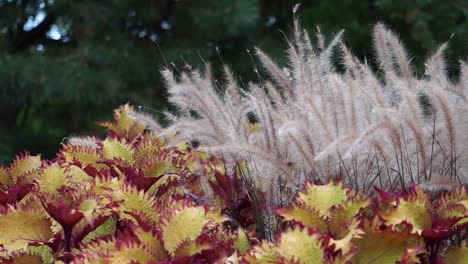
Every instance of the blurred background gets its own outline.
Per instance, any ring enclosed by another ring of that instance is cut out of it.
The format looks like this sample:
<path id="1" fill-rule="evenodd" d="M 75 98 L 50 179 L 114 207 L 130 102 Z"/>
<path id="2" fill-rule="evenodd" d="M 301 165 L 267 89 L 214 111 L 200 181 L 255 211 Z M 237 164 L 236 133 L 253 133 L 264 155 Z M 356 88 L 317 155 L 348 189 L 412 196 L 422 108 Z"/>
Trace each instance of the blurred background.
<path id="1" fill-rule="evenodd" d="M 291 36 L 293 17 L 292 8 L 297 1 L 281 0 L 143 0 L 0 0 L 0 164 L 8 164 L 19 151 L 28 150 L 34 153 L 42 153 L 45 158 L 53 158 L 59 148 L 62 138 L 71 135 L 102 135 L 106 132 L 94 122 L 111 119 L 113 109 L 126 102 L 156 109 L 150 112 L 163 121 L 158 111 L 168 109 L 165 91 L 159 72 L 166 65 L 182 69 L 186 63 L 199 68 L 206 60 L 216 70 L 223 59 L 245 83 L 256 79 L 251 58 L 246 50 L 258 46 L 281 63 L 286 63 L 284 35 Z M 400 0 L 303 0 L 298 13 L 303 27 L 313 34 L 318 24 L 328 39 L 341 29 L 345 29 L 344 40 L 360 58 L 374 59 L 371 41 L 372 26 L 378 21 L 382 21 L 399 34 L 408 49 L 418 73 L 422 73 L 424 57 L 437 48 L 438 44 L 450 40 L 448 56 L 451 77 L 457 78 L 457 62 L 468 54 L 468 0 Z"/>

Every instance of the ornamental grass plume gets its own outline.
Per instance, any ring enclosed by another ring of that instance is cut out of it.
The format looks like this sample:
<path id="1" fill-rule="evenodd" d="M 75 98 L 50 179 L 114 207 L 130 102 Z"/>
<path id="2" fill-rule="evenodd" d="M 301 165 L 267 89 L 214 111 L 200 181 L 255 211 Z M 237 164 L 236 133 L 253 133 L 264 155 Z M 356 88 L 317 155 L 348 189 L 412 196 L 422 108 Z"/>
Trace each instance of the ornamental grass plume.
<path id="1" fill-rule="evenodd" d="M 452 185 L 465 185 L 468 181 L 468 155 L 464 144 L 467 140 L 467 100 L 465 95 L 468 84 L 468 63 L 460 61 L 460 79 L 455 83 L 447 77 L 444 53 L 449 44 L 445 43 L 426 61 L 424 76 L 416 76 L 405 48 L 396 35 L 381 23 L 375 25 L 373 33 L 377 69 L 373 70 L 369 64 L 356 58 L 342 40 L 343 32 L 339 32 L 329 44 L 325 45 L 324 36 L 318 31 L 316 45 L 307 32 L 301 29 L 296 18 L 293 37 L 288 43 L 287 55 L 290 62 L 284 67 L 277 64 L 262 50 L 256 49 L 257 58 L 272 81 L 261 79 L 260 83 L 240 87 L 228 67 L 224 66 L 225 77 L 224 86 L 214 79 L 209 68 L 204 72 L 193 70 L 184 72 L 177 77 L 167 68 L 162 73 L 168 87 L 169 101 L 178 110 L 170 116 L 172 122 L 168 128 L 156 130 L 176 142 L 197 140 L 203 149 L 222 154 L 227 163 L 234 163 L 244 159 L 248 164 L 244 169 L 250 181 L 264 190 L 272 207 L 287 203 L 306 179 L 314 183 L 325 183 L 332 177 L 342 178 L 346 185 L 365 193 L 371 192 L 374 186 L 386 189 L 408 188 L 411 183 L 422 184 L 431 189 L 431 183 L 443 181 Z M 337 50 L 340 54 L 340 71 L 331 57 Z"/>

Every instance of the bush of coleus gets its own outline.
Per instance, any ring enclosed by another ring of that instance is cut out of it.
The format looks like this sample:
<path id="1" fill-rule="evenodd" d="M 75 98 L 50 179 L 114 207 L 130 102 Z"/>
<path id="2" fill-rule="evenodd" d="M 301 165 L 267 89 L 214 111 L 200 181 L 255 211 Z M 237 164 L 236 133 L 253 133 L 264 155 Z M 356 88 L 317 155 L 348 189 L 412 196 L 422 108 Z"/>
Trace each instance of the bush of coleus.
<path id="1" fill-rule="evenodd" d="M 263 193 L 242 176 L 243 162 L 239 161 L 236 168 L 228 169 L 221 158 L 202 152 L 195 142 L 172 146 L 146 129 L 145 125 L 133 116 L 133 107 L 126 105 L 115 111 L 115 121 L 102 123 L 109 131 L 107 138 L 75 138 L 65 144 L 54 160 L 44 160 L 27 152 L 19 155 L 9 167 L 0 169 L 0 263 L 448 263 L 464 263 L 468 257 L 467 235 L 468 219 L 468 196 L 466 186 L 443 192 L 427 193 L 416 185 L 398 194 L 375 188 L 374 195 L 367 196 L 357 193 L 336 180 L 320 186 L 307 183 L 289 206 L 275 209 L 277 228 L 269 240 L 261 231 L 264 220 L 261 216 Z"/>

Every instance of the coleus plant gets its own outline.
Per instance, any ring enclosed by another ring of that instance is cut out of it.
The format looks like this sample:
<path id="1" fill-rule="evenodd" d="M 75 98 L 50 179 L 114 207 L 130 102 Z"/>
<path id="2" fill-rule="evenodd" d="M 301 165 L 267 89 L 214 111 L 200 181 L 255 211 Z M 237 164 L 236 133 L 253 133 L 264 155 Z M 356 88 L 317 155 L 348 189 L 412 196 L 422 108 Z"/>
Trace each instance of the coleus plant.
<path id="1" fill-rule="evenodd" d="M 237 226 L 227 227 L 228 217 L 221 214 L 222 209 L 213 202 L 203 200 L 206 196 L 197 174 L 203 173 L 209 181 L 222 180 L 226 173 L 220 161 L 185 146 L 168 146 L 166 141 L 145 130 L 146 126 L 133 117 L 134 109 L 126 104 L 115 112 L 115 122 L 101 123 L 109 129 L 109 135 L 103 140 L 91 137 L 73 139 L 65 144 L 55 160 L 47 161 L 27 153 L 18 156 L 10 166 L 0 170 L 1 203 L 0 230 L 1 257 L 3 262 L 49 263 L 56 261 L 82 263 L 134 262 L 145 263 L 149 261 L 181 261 L 195 259 L 209 259 L 230 256 L 237 250 L 245 251 L 249 244 L 246 233 Z"/>
<path id="2" fill-rule="evenodd" d="M 376 188 L 374 196 L 365 196 L 343 185 L 342 181 L 333 181 L 321 186 L 307 183 L 291 205 L 276 209 L 279 224 L 274 237 L 268 241 L 262 233 L 262 191 L 240 173 L 245 165 L 241 160 L 233 169 L 228 169 L 222 158 L 205 153 L 197 144 L 190 143 L 173 146 L 170 138 L 162 138 L 147 130 L 148 123 L 128 104 L 115 111 L 115 121 L 102 123 L 110 131 L 105 139 L 91 138 L 72 138 L 62 147 L 55 160 L 44 160 L 27 152 L 20 154 L 8 168 L 0 168 L 0 259 L 2 263 L 397 263 L 462 263 L 467 257 L 468 197 L 466 188 L 462 187 L 441 195 L 436 199 L 415 185 L 406 193 L 392 193 Z"/>

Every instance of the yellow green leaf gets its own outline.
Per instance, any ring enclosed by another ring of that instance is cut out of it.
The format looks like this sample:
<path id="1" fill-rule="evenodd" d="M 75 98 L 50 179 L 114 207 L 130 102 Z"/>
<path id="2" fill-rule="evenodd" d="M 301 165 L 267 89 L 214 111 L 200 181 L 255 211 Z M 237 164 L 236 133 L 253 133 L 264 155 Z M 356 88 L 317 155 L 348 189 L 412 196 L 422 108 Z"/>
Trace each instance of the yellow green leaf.
<path id="1" fill-rule="evenodd" d="M 468 223 L 468 216 L 465 216 L 465 217 L 461 219 L 456 223 L 455 222 L 454 226 L 451 228 L 456 229 L 463 226 L 464 225 L 466 226 Z"/>
<path id="2" fill-rule="evenodd" d="M 388 213 L 382 213 L 381 216 L 386 222 L 387 224 L 394 225 L 401 224 L 404 220 L 412 225 L 414 231 L 420 234 L 424 228 L 427 228 L 431 227 L 432 223 L 431 217 L 429 213 L 426 208 L 426 204 L 424 202 L 416 200 L 408 201 L 404 200 L 400 200 L 400 202 L 396 208 Z"/>
<path id="3" fill-rule="evenodd" d="M 468 258 L 468 245 L 467 243 L 463 243 L 460 247 L 451 247 L 446 253 L 444 258 L 445 262 L 445 263 L 456 264 L 464 264 Z"/>
<path id="4" fill-rule="evenodd" d="M 250 244 L 246 234 L 240 227 L 237 231 L 237 237 L 234 243 L 234 247 L 238 250 L 240 254 L 242 254 L 250 248 Z"/>
<path id="5" fill-rule="evenodd" d="M 92 242 L 87 244 L 82 248 L 81 252 L 84 258 L 83 262 L 78 262 L 81 263 L 105 264 L 109 263 L 108 258 L 112 251 L 116 250 L 115 240 L 98 240 L 100 241 Z"/>
<path id="6" fill-rule="evenodd" d="M 152 133 L 146 133 L 148 134 L 143 134 L 141 138 L 135 148 L 135 159 L 136 163 L 142 162 L 143 161 L 149 156 L 153 155 L 162 149 L 167 147 L 167 145 L 165 141 L 160 138 L 159 138 Z"/>
<path id="7" fill-rule="evenodd" d="M 277 213 L 281 216 L 287 221 L 296 221 L 301 223 L 306 226 L 316 228 L 325 233 L 327 229 L 327 223 L 325 217 L 320 215 L 317 209 L 309 207 L 305 205 L 293 205 L 291 209 L 277 209 Z"/>
<path id="8" fill-rule="evenodd" d="M 101 198 L 104 194 L 109 192 L 114 196 L 118 194 L 118 192 L 124 189 L 124 179 L 122 178 L 114 178 L 106 177 L 102 178 L 96 177 L 98 178 L 94 178 L 92 184 L 91 183 L 89 187 L 90 189 L 90 193 L 92 193 L 96 196 Z M 113 197 L 116 198 L 118 197 Z"/>
<path id="9" fill-rule="evenodd" d="M 317 185 L 307 184 L 305 193 L 299 193 L 299 200 L 303 202 L 310 207 L 316 208 L 321 216 L 328 216 L 328 210 L 334 206 L 338 205 L 342 203 L 347 200 L 347 194 L 341 182 L 335 184 L 331 181 L 326 185 L 319 186 Z"/>
<path id="10" fill-rule="evenodd" d="M 179 175 L 170 173 L 172 174 L 168 174 L 164 175 L 148 189 L 148 193 L 152 195 L 155 195 L 159 189 L 161 187 L 167 184 L 171 181 L 179 179 L 180 177 Z M 175 188 L 176 190 L 174 191 L 180 191 L 183 189 L 181 188 Z"/>
<path id="11" fill-rule="evenodd" d="M 148 194 L 143 191 L 139 191 L 135 188 L 128 186 L 124 186 L 123 190 L 119 190 L 112 192 L 115 201 L 122 201 L 119 207 L 121 213 L 121 217 L 126 218 L 132 220 L 136 225 L 137 223 L 135 218 L 126 212 L 139 213 L 148 218 L 153 224 L 159 222 L 159 215 L 156 211 L 154 197 L 150 197 Z"/>
<path id="12" fill-rule="evenodd" d="M 65 175 L 63 170 L 58 163 L 55 163 L 45 168 L 45 170 L 40 174 L 40 178 L 38 181 L 40 190 L 44 192 L 52 194 L 56 194 L 58 190 L 66 184 L 66 175 Z"/>
<path id="13" fill-rule="evenodd" d="M 108 219 L 98 227 L 87 235 L 86 236 L 82 241 L 83 243 L 87 243 L 97 238 L 108 235 L 112 235 L 115 233 L 116 227 L 116 221 L 113 217 L 109 217 L 109 219 Z"/>
<path id="14" fill-rule="evenodd" d="M 28 249 L 28 254 L 41 257 L 42 261 L 41 263 L 47 264 L 54 263 L 55 258 L 54 257 L 52 248 L 46 245 L 42 245 L 40 246 L 29 246 Z"/>
<path id="15" fill-rule="evenodd" d="M 97 201 L 94 199 L 86 199 L 82 201 L 79 208 L 81 212 L 82 212 L 87 215 L 91 215 L 94 210 L 96 209 L 97 205 Z"/>
<path id="16" fill-rule="evenodd" d="M 177 248 L 180 244 L 187 240 L 195 240 L 201 233 L 202 229 L 206 222 L 205 213 L 205 209 L 202 207 L 187 207 L 177 211 L 165 222 L 162 228 L 162 233 L 163 237 L 164 245 L 167 251 L 173 254 Z"/>
<path id="17" fill-rule="evenodd" d="M 417 235 L 410 233 L 410 228 L 408 227 L 400 232 L 388 228 L 382 231 L 378 229 L 378 225 L 377 221 L 372 223 L 366 223 L 364 229 L 363 227 L 364 234 L 361 239 L 356 239 L 354 242 L 358 250 L 357 254 L 352 259 L 352 263 L 383 263 L 381 264 L 392 263 L 401 260 L 405 253 L 406 249 L 415 247 L 422 243 L 421 238 Z"/>
<path id="18" fill-rule="evenodd" d="M 11 186 L 13 183 L 7 172 L 6 168 L 0 166 L 0 186 L 2 185 L 7 186 Z"/>
<path id="19" fill-rule="evenodd" d="M 255 246 L 245 254 L 243 259 L 245 263 L 256 264 L 263 264 L 280 263 L 281 258 L 276 251 L 273 244 L 269 242 L 263 242 L 257 246 Z"/>
<path id="20" fill-rule="evenodd" d="M 84 171 L 80 168 L 74 165 L 72 165 L 67 167 L 70 177 L 70 182 L 72 182 L 74 184 L 81 184 L 89 182 L 92 178 Z"/>
<path id="21" fill-rule="evenodd" d="M 112 251 L 107 263 L 147 263 L 155 258 L 154 257 L 149 250 L 140 244 L 130 242 L 130 243 L 122 245 L 118 250 L 114 250 Z"/>
<path id="22" fill-rule="evenodd" d="M 180 244 L 179 244 L 175 250 L 174 254 L 174 258 L 189 257 L 201 252 L 203 250 L 210 249 L 212 246 L 210 244 L 206 243 L 197 244 L 194 240 L 187 240 Z"/>
<path id="23" fill-rule="evenodd" d="M 98 206 L 98 201 L 97 203 L 96 199 L 86 199 L 82 201 L 80 205 L 80 211 L 84 214 L 87 221 L 86 222 L 90 221 L 93 217 L 93 213 L 94 213 Z"/>
<path id="24" fill-rule="evenodd" d="M 126 162 L 130 165 L 132 165 L 134 161 L 133 156 L 133 152 L 134 152 L 130 145 L 126 144 L 125 141 L 120 141 L 116 139 L 111 138 L 107 138 L 107 139 L 103 141 L 103 154 L 105 158 L 110 159 L 118 158 L 121 159 Z"/>
<path id="25" fill-rule="evenodd" d="M 134 108 L 127 104 L 126 104 L 117 109 L 114 112 L 114 117 L 116 122 L 113 123 L 109 122 L 100 123 L 105 127 L 111 130 L 120 137 L 125 137 L 131 140 L 135 138 L 135 137 L 145 129 L 145 125 L 136 121 L 134 117 L 131 116 L 131 113 L 134 112 Z"/>
<path id="26" fill-rule="evenodd" d="M 136 227 L 134 231 L 134 233 L 137 237 L 141 244 L 145 246 L 155 257 L 155 260 L 160 261 L 167 258 L 168 254 L 164 248 L 164 247 L 158 236 L 157 236 L 150 231 L 146 231 L 144 230 L 140 227 Z"/>
<path id="27" fill-rule="evenodd" d="M 461 187 L 453 190 L 449 193 L 442 196 L 436 206 L 435 209 L 438 215 L 444 218 L 463 217 L 468 215 L 468 193 L 465 187 Z"/>
<path id="28" fill-rule="evenodd" d="M 343 209 L 344 207 L 344 213 L 343 211 L 344 218 L 349 219 L 347 220 L 351 219 L 359 213 L 360 209 L 366 207 L 370 204 L 371 200 L 369 199 L 357 199 L 359 200 L 355 200 L 345 203 Z"/>
<path id="29" fill-rule="evenodd" d="M 166 161 L 157 161 L 152 164 L 150 164 L 144 167 L 143 170 L 146 176 L 151 176 L 155 177 L 172 172 L 176 172 L 177 171 L 175 166 L 174 166 L 172 162 Z"/>
<path id="30" fill-rule="evenodd" d="M 20 211 L 10 211 L 5 214 L 0 216 L 0 242 L 6 250 L 11 251 L 22 249 L 26 249 L 29 242 L 37 241 L 40 242 L 45 242 L 49 240 L 53 237 L 53 233 L 51 229 L 51 222 L 38 212 Z"/>
<path id="31" fill-rule="evenodd" d="M 334 250 L 337 251 L 341 251 L 342 255 L 347 255 L 351 253 L 351 252 L 355 247 L 355 246 L 352 242 L 353 239 L 356 239 L 361 237 L 364 233 L 358 226 L 359 225 L 359 221 L 355 220 L 351 225 L 346 228 L 348 230 L 347 234 L 343 237 L 339 239 L 330 239 L 330 240 L 329 244 L 333 244 L 334 246 Z"/>
<path id="32" fill-rule="evenodd" d="M 334 234 L 335 236 L 340 237 L 343 235 L 348 233 L 349 229 L 347 228 L 348 226 L 359 212 L 361 208 L 367 207 L 370 203 L 370 199 L 360 199 L 356 200 L 348 201 L 338 206 L 331 209 L 329 213 L 329 217 L 327 219 L 328 227 L 328 231 Z"/>
<path id="33" fill-rule="evenodd" d="M 309 263 L 324 263 L 325 260 L 323 251 L 319 237 L 317 234 L 311 234 L 305 229 L 300 229 L 296 228 L 296 229 L 286 231 L 281 234 L 280 239 L 275 249 L 282 256 L 288 261 L 295 261 L 306 264 Z"/>
<path id="34" fill-rule="evenodd" d="M 90 165 L 94 166 L 95 168 L 99 168 L 104 165 L 98 163 L 99 160 L 98 151 L 97 149 L 91 147 L 79 146 L 69 144 L 65 144 L 59 155 L 63 156 L 63 157 L 68 164 L 72 163 L 75 159 L 81 163 L 83 167 Z"/>
<path id="35" fill-rule="evenodd" d="M 9 170 L 11 179 L 14 181 L 23 176 L 25 176 L 36 170 L 40 169 L 40 168 L 42 164 L 40 155 L 34 156 L 29 155 L 31 154 L 25 154 L 17 157 L 11 166 Z"/>
<path id="36" fill-rule="evenodd" d="M 207 211 L 205 215 L 207 219 L 208 220 L 213 224 L 221 224 L 228 220 L 229 220 L 229 218 L 222 214 L 222 209 L 219 207 L 215 208 L 209 208 L 211 209 Z"/>

